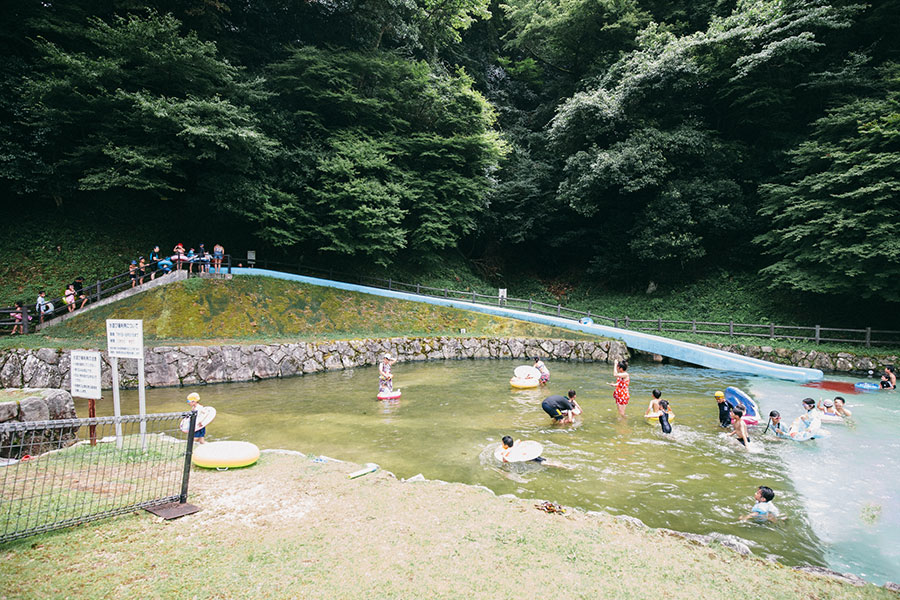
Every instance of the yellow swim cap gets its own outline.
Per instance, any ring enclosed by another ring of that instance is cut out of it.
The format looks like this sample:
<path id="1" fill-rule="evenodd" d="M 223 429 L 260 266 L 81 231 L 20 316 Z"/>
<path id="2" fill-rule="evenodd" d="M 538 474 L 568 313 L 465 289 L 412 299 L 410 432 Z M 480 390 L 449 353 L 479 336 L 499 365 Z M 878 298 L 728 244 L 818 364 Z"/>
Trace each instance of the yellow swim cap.
<path id="1" fill-rule="evenodd" d="M 724 398 L 725 396 L 725 394 L 721 391 L 716 391 L 714 395 L 717 398 Z"/>
<path id="2" fill-rule="evenodd" d="M 199 394 L 195 392 L 193 392 L 187 396 L 187 402 L 189 403 L 195 401 L 199 402 L 200 398 Z"/>

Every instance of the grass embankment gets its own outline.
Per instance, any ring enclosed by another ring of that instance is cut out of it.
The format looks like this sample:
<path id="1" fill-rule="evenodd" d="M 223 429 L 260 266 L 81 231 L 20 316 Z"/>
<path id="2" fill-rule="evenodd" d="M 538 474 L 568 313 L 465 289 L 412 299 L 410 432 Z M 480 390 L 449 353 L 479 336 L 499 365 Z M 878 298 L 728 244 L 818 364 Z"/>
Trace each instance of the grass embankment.
<path id="1" fill-rule="evenodd" d="M 143 512 L 10 543 L 4 547 L 0 571 L 0 597 L 10 600 L 41 598 L 249 599 L 438 598 L 684 598 L 692 600 L 708 598 L 896 598 L 892 593 L 871 585 L 859 588 L 795 572 L 757 558 L 745 558 L 719 546 L 702 547 L 656 532 L 639 530 L 608 517 L 569 510 L 564 516 L 536 511 L 533 501 L 494 496 L 479 487 L 433 482 L 399 482 L 383 471 L 350 481 L 346 476 L 358 465 L 314 462 L 305 457 L 264 454 L 257 466 L 224 472 L 193 469 L 189 501 L 201 507 L 201 512 L 168 523 Z"/>
<path id="2" fill-rule="evenodd" d="M 93 309 L 34 335 L 2 339 L 0 346 L 59 347 L 105 346 L 105 319 L 144 319 L 144 342 L 158 344 L 181 344 L 262 343 L 407 336 L 515 336 L 544 338 L 591 339 L 596 337 L 566 330 L 460 310 L 255 276 L 237 276 L 232 281 L 192 279 L 163 286 L 109 305 Z"/>

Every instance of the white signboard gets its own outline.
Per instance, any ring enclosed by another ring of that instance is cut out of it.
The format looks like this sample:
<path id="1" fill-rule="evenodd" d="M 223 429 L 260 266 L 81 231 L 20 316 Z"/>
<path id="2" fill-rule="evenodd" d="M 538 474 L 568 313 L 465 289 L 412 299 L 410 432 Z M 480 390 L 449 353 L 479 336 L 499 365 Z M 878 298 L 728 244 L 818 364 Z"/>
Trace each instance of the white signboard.
<path id="1" fill-rule="evenodd" d="M 95 351 L 73 350 L 70 354 L 70 370 L 71 392 L 73 397 L 92 399 L 101 399 L 101 354 Z"/>
<path id="2" fill-rule="evenodd" d="M 131 320 L 107 319 L 106 323 L 107 331 L 107 350 L 110 358 L 122 358 L 143 359 L 143 343 L 142 320 Z"/>

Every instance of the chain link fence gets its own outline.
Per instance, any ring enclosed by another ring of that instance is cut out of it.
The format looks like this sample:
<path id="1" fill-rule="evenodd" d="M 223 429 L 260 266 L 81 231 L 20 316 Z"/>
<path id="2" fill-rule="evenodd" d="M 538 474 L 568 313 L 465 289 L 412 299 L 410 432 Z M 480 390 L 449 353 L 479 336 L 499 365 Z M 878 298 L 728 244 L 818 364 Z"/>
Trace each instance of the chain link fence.
<path id="1" fill-rule="evenodd" d="M 161 414 L 24 422 L 0 423 L 0 543 L 128 512 L 178 501 L 186 502 L 193 438 L 182 431 L 181 424 L 185 418 L 188 431 L 193 431 L 196 412 L 178 412 Z"/>

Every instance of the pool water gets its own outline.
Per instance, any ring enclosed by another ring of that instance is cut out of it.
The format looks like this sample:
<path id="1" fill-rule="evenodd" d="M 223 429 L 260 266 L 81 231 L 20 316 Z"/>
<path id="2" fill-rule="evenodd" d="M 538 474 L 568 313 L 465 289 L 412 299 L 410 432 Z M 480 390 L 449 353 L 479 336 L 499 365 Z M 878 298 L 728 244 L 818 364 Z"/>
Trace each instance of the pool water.
<path id="1" fill-rule="evenodd" d="M 648 525 L 701 534 L 716 532 L 741 538 L 759 556 L 776 558 L 787 564 L 812 564 L 855 573 L 875 583 L 900 579 L 900 546 L 890 535 L 900 530 L 900 445 L 897 422 L 900 417 L 900 393 L 878 392 L 846 396 L 854 415 L 852 425 L 827 425 L 831 437 L 800 443 L 761 436 L 763 427 L 751 428 L 751 452 L 746 451 L 718 427 L 714 391 L 733 384 L 754 396 L 765 416 L 772 408 L 781 412 L 787 424 L 801 412 L 801 398 L 833 397 L 834 393 L 793 383 L 700 368 L 640 363 L 631 366 L 631 400 L 625 421 L 618 418 L 612 398 L 612 368 L 607 364 L 551 363 L 552 381 L 546 389 L 514 390 L 507 384 L 518 361 L 468 360 L 395 364 L 395 386 L 404 392 L 399 402 L 377 402 L 377 368 L 369 367 L 284 379 L 180 389 L 154 389 L 147 392 L 148 413 L 186 410 L 185 397 L 191 391 L 200 391 L 202 404 L 216 407 L 218 417 L 208 429 L 209 439 L 249 440 L 262 448 L 284 448 L 361 463 L 374 462 L 404 479 L 420 473 L 427 478 L 484 485 L 498 493 L 544 499 L 581 508 L 637 517 Z M 511 469 L 495 463 L 493 451 L 503 435 L 539 441 L 544 447 L 543 456 L 572 468 Z M 585 412 L 572 427 L 557 428 L 540 408 L 541 399 L 554 393 L 563 395 L 572 387 Z M 775 503 L 788 519 L 776 524 L 739 521 L 753 504 L 752 495 L 760 484 L 776 490 Z M 661 389 L 675 414 L 672 435 L 662 435 L 658 422 L 642 418 L 653 388 Z M 137 413 L 137 392 L 122 392 L 124 414 Z M 98 405 L 98 414 L 112 414 L 111 392 Z M 86 401 L 77 401 L 78 415 L 87 415 Z"/>

